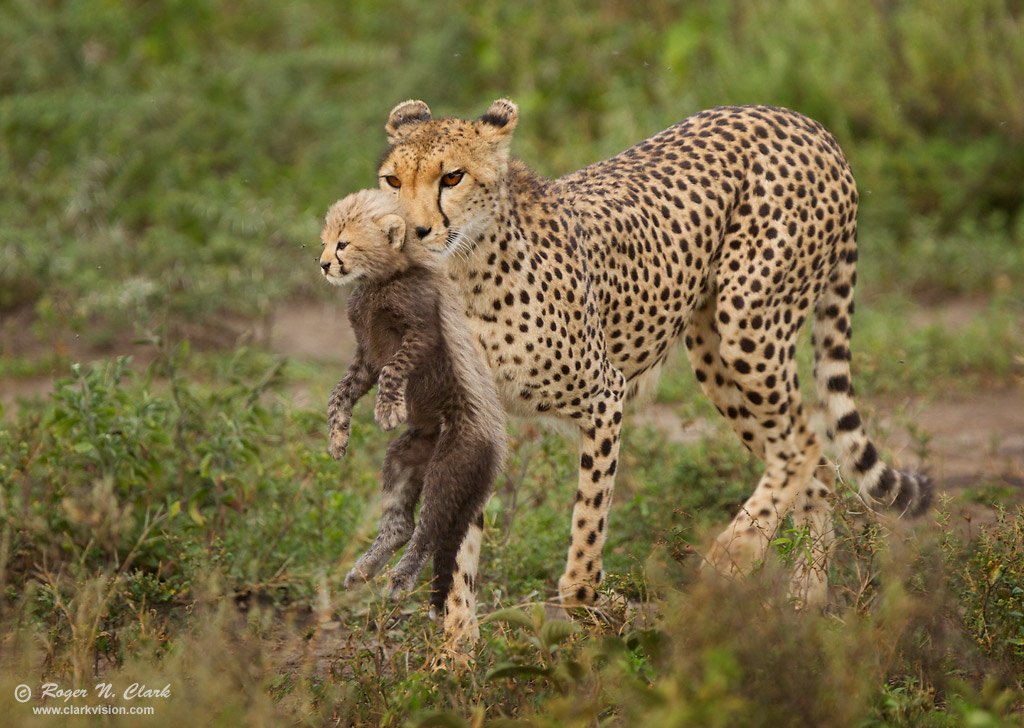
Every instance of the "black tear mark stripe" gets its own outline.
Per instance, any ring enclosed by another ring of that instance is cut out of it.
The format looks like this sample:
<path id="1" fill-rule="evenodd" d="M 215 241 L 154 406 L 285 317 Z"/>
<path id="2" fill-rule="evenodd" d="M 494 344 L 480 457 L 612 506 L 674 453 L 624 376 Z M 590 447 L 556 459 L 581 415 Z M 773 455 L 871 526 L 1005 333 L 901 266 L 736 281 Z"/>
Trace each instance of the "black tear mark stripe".
<path id="1" fill-rule="evenodd" d="M 443 208 L 441 204 L 441 199 L 443 187 L 439 182 L 438 187 L 437 203 L 439 211 L 442 217 L 443 222 L 445 229 L 450 228 L 450 221 Z"/>

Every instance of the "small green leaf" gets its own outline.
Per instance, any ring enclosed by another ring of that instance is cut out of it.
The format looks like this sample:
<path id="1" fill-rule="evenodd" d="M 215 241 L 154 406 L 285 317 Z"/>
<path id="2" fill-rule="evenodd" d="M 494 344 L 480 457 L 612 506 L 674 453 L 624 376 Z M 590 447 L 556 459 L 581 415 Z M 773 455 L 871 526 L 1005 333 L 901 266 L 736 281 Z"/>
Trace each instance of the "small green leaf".
<path id="1" fill-rule="evenodd" d="M 74 452 L 79 453 L 91 453 L 96 451 L 96 447 L 93 443 L 86 441 L 82 441 L 75 444 L 72 448 Z"/>
<path id="2" fill-rule="evenodd" d="M 1003 568 L 1002 564 L 998 564 L 990 573 L 988 582 L 990 586 L 994 586 L 998 582 L 1001 577 L 1003 573 Z"/>
<path id="3" fill-rule="evenodd" d="M 531 608 L 531 612 L 532 626 L 535 633 L 538 635 L 545 621 L 545 610 L 543 605 L 539 603 L 535 603 Z"/>
<path id="4" fill-rule="evenodd" d="M 200 513 L 198 505 L 202 491 L 197 491 L 189 500 L 187 511 L 190 517 L 197 525 L 202 526 L 204 525 L 206 520 L 204 516 Z"/>
<path id="5" fill-rule="evenodd" d="M 212 460 L 213 454 L 212 452 L 208 452 L 202 459 L 200 463 L 200 476 L 207 479 L 210 475 L 210 465 Z"/>
<path id="6" fill-rule="evenodd" d="M 485 621 L 497 621 L 519 626 L 529 630 L 534 630 L 533 620 L 522 610 L 513 608 L 505 608 L 494 612 L 487 616 Z"/>
<path id="7" fill-rule="evenodd" d="M 551 620 L 544 623 L 540 631 L 540 638 L 546 647 L 550 647 L 560 643 L 572 635 L 580 632 L 580 627 L 574 623 L 562 620 Z"/>

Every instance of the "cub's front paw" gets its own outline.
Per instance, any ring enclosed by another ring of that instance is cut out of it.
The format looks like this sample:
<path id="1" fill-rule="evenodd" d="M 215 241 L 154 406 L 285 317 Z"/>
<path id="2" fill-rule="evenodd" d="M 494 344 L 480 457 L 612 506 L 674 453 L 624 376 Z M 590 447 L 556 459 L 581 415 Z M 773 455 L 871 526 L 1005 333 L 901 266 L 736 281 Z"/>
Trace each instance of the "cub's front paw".
<path id="1" fill-rule="evenodd" d="M 346 453 L 349 440 L 350 430 L 347 423 L 343 426 L 332 426 L 330 429 L 328 447 L 329 454 L 336 460 L 340 460 Z"/>
<path id="2" fill-rule="evenodd" d="M 378 392 L 375 408 L 375 419 L 384 431 L 392 431 L 408 418 L 404 393 L 384 394 Z"/>

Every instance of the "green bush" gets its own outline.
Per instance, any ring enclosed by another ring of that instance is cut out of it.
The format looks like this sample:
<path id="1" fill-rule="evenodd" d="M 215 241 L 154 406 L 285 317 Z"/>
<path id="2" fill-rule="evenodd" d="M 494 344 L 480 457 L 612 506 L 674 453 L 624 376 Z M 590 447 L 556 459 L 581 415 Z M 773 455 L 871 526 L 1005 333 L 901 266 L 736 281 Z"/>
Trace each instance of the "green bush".
<path id="1" fill-rule="evenodd" d="M 340 465 L 326 456 L 322 408 L 302 409 L 288 403 L 297 387 L 324 394 L 338 373 L 286 363 L 252 351 L 211 355 L 160 347 L 145 374 L 133 374 L 123 358 L 75 368 L 47 399 L 21 408 L 0 422 L 0 623 L 8 635 L 0 661 L 0 688 L 34 674 L 91 685 L 96 673 L 182 680 L 196 706 L 216 705 L 215 688 L 252 693 L 246 706 L 271 724 L 282 713 L 294 721 L 393 724 L 518 719 L 537 725 L 907 725 L 1021 725 L 1022 512 L 1011 513 L 970 543 L 955 534 L 940 510 L 941 551 L 928 536 L 856 525 L 841 514 L 832 578 L 834 600 L 827 614 L 793 612 L 785 592 L 796 541 L 781 541 L 760 571 L 741 584 L 698 578 L 699 553 L 755 482 L 758 468 L 729 432 L 711 433 L 700 448 L 676 447 L 654 428 L 627 429 L 606 555 L 608 602 L 596 612 L 577 611 L 575 628 L 554 621 L 539 608 L 501 612 L 482 624 L 482 641 L 471 659 L 451 660 L 427 618 L 422 591 L 396 606 L 381 599 L 376 583 L 356 593 L 341 592 L 341 577 L 374 532 L 378 469 L 387 439 L 372 425 L 369 401 L 357 408 L 350 453 Z M 547 597 L 560 568 L 576 460 L 568 443 L 524 428 L 515 432 L 512 461 L 488 508 L 479 593 L 481 615 Z M 233 661 L 250 667 L 235 679 L 214 676 Z M 210 690 L 186 678 L 208 675 Z M 677 402 L 684 417 L 700 407 Z"/>
<path id="2" fill-rule="evenodd" d="M 984 292 L 999 275 L 1022 281 L 1024 218 L 1016 182 L 1024 173 L 1024 58 L 1021 9 L 1001 1 L 861 4 L 793 0 L 769 6 L 748 0 L 648 3 L 642 12 L 611 1 L 583 8 L 568 0 L 510 4 L 457 2 L 444 12 L 415 3 L 249 2 L 244 11 L 229 2 L 198 0 L 149 6 L 15 1 L 0 9 L 0 239 L 3 243 L 0 306 L 69 307 L 64 326 L 129 314 L 140 325 L 211 320 L 227 313 L 261 317 L 284 297 L 317 290 L 311 260 L 320 217 L 334 198 L 372 184 L 385 114 L 397 100 L 421 96 L 440 114 L 477 115 L 495 96 L 513 96 L 523 109 L 516 151 L 545 174 L 558 175 L 609 155 L 704 107 L 732 103 L 788 105 L 822 121 L 833 130 L 851 158 L 862 192 L 865 278 L 882 286 Z"/>
<path id="3" fill-rule="evenodd" d="M 1001 508 L 995 525 L 982 529 L 974 543 L 967 544 L 951 539 L 947 545 L 952 554 L 953 568 L 952 580 L 963 605 L 963 619 L 965 627 L 987 654 L 1004 660 L 1019 674 L 1024 674 L 1024 509 L 1018 506 L 1012 515 Z"/>
<path id="4" fill-rule="evenodd" d="M 308 598 L 314 588 L 313 575 L 322 571 L 346 550 L 376 481 L 370 459 L 380 455 L 381 438 L 360 421 L 353 430 L 356 451 L 339 471 L 353 477 L 338 479 L 339 468 L 320 445 L 325 424 L 321 413 L 291 413 L 272 391 L 280 379 L 283 362 L 242 350 L 223 365 L 212 388 L 190 381 L 197 373 L 181 347 L 156 360 L 145 378 L 133 373 L 124 358 L 83 367 L 74 365 L 71 378 L 58 381 L 54 393 L 40 409 L 23 409 L 15 421 L 0 423 L 0 481 L 3 485 L 3 528 L 12 536 L 6 554 L 4 582 L 20 591 L 33 579 L 33 566 L 42 564 L 56 577 L 69 568 L 72 578 L 52 585 L 69 589 L 115 565 L 138 588 L 182 603 L 191 585 L 215 575 L 238 594 L 255 592 L 273 599 Z M 311 557 L 294 566 L 297 553 Z M 189 361 L 189 380 L 181 368 Z"/>

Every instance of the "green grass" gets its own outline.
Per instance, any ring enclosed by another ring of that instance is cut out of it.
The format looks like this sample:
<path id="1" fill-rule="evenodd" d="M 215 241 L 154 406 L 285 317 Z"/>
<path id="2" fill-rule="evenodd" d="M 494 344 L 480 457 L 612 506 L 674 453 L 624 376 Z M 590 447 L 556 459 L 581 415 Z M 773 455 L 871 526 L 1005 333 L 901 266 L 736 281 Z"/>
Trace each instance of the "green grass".
<path id="1" fill-rule="evenodd" d="M 310 264 L 321 217 L 333 199 L 374 182 L 374 164 L 384 145 L 382 123 L 394 102 L 421 96 L 440 114 L 479 115 L 493 97 L 511 95 L 523 108 L 515 151 L 544 174 L 559 175 L 618 151 L 702 108 L 731 102 L 788 105 L 822 121 L 833 130 L 851 158 L 863 195 L 862 279 L 881 290 L 982 293 L 1000 283 L 1018 289 L 1024 280 L 1024 209 L 1014 181 L 1024 176 L 1024 105 L 1014 91 L 1024 83 L 1020 11 L 1001 2 L 853 6 L 792 0 L 770 8 L 751 2 L 677 4 L 663 0 L 636 13 L 609 3 L 583 9 L 568 0 L 510 5 L 457 2 L 445 14 L 418 4 L 249 3 L 244 11 L 216 0 L 194 0 L 148 8 L 78 2 L 57 5 L 16 0 L 0 12 L 0 311 L 32 307 L 47 340 L 107 328 L 149 331 L 165 326 L 179 336 L 230 314 L 264 317 L 284 298 L 315 295 Z"/>
<path id="2" fill-rule="evenodd" d="M 1019 725 L 1024 695 L 1019 679 L 1024 578 L 1019 547 L 1024 513 L 1008 514 L 974 543 L 963 541 L 945 526 L 945 506 L 936 526 L 900 536 L 842 519 L 833 576 L 837 600 L 827 616 L 795 614 L 786 605 L 784 564 L 800 556 L 785 547 L 748 584 L 730 586 L 697 579 L 698 553 L 744 498 L 760 470 L 731 434 L 718 430 L 697 447 L 676 447 L 650 427 L 626 427 L 605 566 L 612 598 L 604 621 L 580 613 L 577 635 L 512 615 L 484 624 L 482 642 L 468 666 L 446 663 L 419 592 L 399 611 L 381 601 L 376 585 L 355 594 L 341 591 L 341 576 L 374 535 L 378 486 L 376 474 L 388 438 L 375 428 L 366 402 L 357 411 L 349 457 L 337 464 L 324 453 L 324 413 L 294 407 L 285 393 L 300 388 L 325 393 L 336 373 L 246 350 L 231 354 L 196 354 L 177 346 L 160 350 L 144 373 L 133 374 L 120 359 L 74 369 L 49 398 L 19 409 L 0 426 L 3 623 L 7 635 L 0 678 L 4 698 L 31 674 L 69 685 L 91 685 L 97 670 L 109 680 L 172 682 L 175 699 L 156 705 L 162 723 L 214 715 L 224 724 L 364 722 L 394 725 L 441 710 L 447 719 L 515 717 L 537 725 L 635 724 L 814 725 L 958 725 L 982 715 L 990 725 Z M 480 580 L 481 613 L 550 597 L 564 551 L 575 476 L 573 447 L 558 437 L 517 427 L 508 472 L 489 506 Z M 631 611 L 647 604 L 660 616 L 631 626 Z M 706 405 L 673 399 L 682 416 L 696 416 Z M 437 659 L 446 670 L 428 672 Z"/>
<path id="3" fill-rule="evenodd" d="M 377 474 L 388 439 L 373 425 L 369 401 L 357 408 L 349 457 L 337 464 L 326 455 L 324 408 L 296 402 L 322 402 L 342 371 L 236 344 L 284 303 L 326 295 L 313 264 L 321 216 L 334 199 L 373 182 L 387 111 L 401 99 L 422 98 L 439 114 L 476 116 L 496 97 L 511 96 L 523 110 L 513 152 L 550 177 L 611 155 L 702 108 L 734 102 L 794 107 L 828 125 L 850 157 L 861 192 L 860 277 L 852 366 L 860 398 L 970 393 L 1019 383 L 1024 365 L 1024 100 L 1024 16 L 1016 4 L 998 1 L 930 3 L 655 1 L 638 10 L 616 2 L 453 3 L 444 9 L 404 0 L 393 4 L 194 0 L 141 4 L 12 1 L 0 10 L 0 376 L 49 393 L 0 411 L 0 704 L 10 723 L 28 722 L 29 707 L 11 699 L 18 683 L 172 685 L 172 699 L 157 703 L 155 724 L 280 725 L 616 725 L 1018 726 L 1023 724 L 1024 513 L 1017 509 L 961 538 L 948 502 L 914 531 L 839 518 L 833 604 L 826 614 L 796 614 L 785 604 L 786 563 L 800 557 L 800 534 L 792 532 L 750 581 L 730 586 L 699 578 L 697 555 L 755 484 L 760 469 L 713 410 L 680 356 L 660 382 L 656 402 L 684 419 L 715 422 L 699 446 L 676 446 L 663 432 L 627 421 L 606 553 L 608 604 L 604 618 L 579 612 L 575 629 L 549 625 L 529 604 L 550 596 L 564 559 L 575 476 L 574 444 L 524 425 L 513 427 L 511 461 L 489 505 L 480 584 L 481 613 L 527 604 L 486 622 L 472 661 L 455 663 L 444 655 L 420 593 L 398 608 L 382 602 L 377 586 L 352 594 L 341 590 L 341 577 L 375 534 L 379 505 Z M 1000 506 L 1012 484 L 990 481 L 964 497 L 976 506 Z M 804 388 L 812 390 L 807 346 L 800 353 Z M 78 361 L 132 350 L 137 360 Z M 948 321 L 927 310 L 953 296 Z M 635 619 L 638 604 L 653 609 L 653 619 Z M 108 715 L 98 725 L 138 722 Z"/>
<path id="4" fill-rule="evenodd" d="M 1012 382 L 1024 372 L 1024 298 L 1005 293 L 981 302 L 977 309 L 965 312 L 960 321 L 947 322 L 940 319 L 929 319 L 927 309 L 904 297 L 884 297 L 859 308 L 854 318 L 853 359 L 852 365 L 856 382 L 861 390 L 875 394 L 887 394 L 898 391 L 927 392 L 969 391 L 998 382 Z M 915 315 L 920 311 L 926 315 L 920 319 Z"/>

